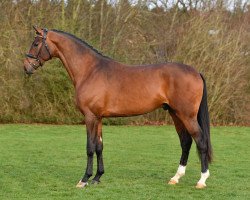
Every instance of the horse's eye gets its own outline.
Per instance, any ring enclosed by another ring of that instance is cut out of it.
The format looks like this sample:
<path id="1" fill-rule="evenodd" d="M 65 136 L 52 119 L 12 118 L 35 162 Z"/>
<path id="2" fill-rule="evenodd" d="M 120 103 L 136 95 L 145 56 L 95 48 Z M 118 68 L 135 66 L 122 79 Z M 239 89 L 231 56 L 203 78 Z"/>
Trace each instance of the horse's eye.
<path id="1" fill-rule="evenodd" d="M 38 43 L 35 43 L 34 46 L 37 47 L 38 45 Z"/>

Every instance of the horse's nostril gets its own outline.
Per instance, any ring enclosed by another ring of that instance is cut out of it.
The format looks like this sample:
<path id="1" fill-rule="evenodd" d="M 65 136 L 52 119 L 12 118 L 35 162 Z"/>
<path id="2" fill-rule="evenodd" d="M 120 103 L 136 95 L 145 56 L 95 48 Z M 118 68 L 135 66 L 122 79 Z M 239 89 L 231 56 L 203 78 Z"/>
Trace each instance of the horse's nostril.
<path id="1" fill-rule="evenodd" d="M 32 70 L 27 68 L 27 67 L 24 66 L 24 70 L 26 74 L 30 75 L 34 73 L 33 72 Z"/>

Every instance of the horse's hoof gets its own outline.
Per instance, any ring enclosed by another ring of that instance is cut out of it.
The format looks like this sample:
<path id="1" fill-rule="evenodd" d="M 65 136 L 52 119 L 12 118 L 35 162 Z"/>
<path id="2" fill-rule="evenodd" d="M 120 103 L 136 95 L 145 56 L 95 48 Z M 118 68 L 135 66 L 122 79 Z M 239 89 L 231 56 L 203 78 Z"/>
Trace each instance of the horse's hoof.
<path id="1" fill-rule="evenodd" d="M 176 185 L 178 182 L 176 180 L 172 179 L 167 183 L 170 185 Z"/>
<path id="2" fill-rule="evenodd" d="M 197 182 L 196 189 L 202 189 L 206 187 L 206 184 L 198 183 Z"/>
<path id="3" fill-rule="evenodd" d="M 83 182 L 80 180 L 76 186 L 76 188 L 83 188 L 87 186 L 89 184 L 87 182 Z"/>
<path id="4" fill-rule="evenodd" d="M 91 184 L 96 185 L 98 185 L 100 182 L 100 180 L 96 181 L 98 180 L 92 180 Z"/>

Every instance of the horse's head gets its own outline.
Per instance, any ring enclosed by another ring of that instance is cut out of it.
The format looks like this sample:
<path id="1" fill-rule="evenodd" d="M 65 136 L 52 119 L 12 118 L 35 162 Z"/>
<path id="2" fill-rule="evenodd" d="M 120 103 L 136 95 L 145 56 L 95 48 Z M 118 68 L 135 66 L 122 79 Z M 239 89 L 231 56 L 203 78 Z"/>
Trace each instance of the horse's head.
<path id="1" fill-rule="evenodd" d="M 24 69 L 27 74 L 33 74 L 33 73 L 38 67 L 42 66 L 44 62 L 51 59 L 52 57 L 51 50 L 48 44 L 47 37 L 48 30 L 45 28 L 43 29 L 33 26 L 36 32 L 36 35 L 34 40 L 31 46 L 29 51 L 26 55 L 26 57 L 24 61 Z"/>

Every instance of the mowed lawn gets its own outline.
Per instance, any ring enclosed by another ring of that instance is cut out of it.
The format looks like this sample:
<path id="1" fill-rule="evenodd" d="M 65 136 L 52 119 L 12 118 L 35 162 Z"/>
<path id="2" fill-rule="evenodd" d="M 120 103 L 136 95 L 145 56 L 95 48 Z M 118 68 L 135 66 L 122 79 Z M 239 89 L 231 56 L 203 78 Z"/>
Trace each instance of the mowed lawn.
<path id="1" fill-rule="evenodd" d="M 105 172 L 99 185 L 90 185 L 84 189 L 77 189 L 75 186 L 85 171 L 86 163 L 86 135 L 84 126 L 28 125 L 0 125 L 0 199 L 88 199 L 117 199 L 153 199 L 219 199 L 250 199 L 250 127 L 214 127 L 211 131 L 213 148 L 215 156 L 214 161 L 210 168 L 211 176 L 207 181 L 207 188 L 202 190 L 195 189 L 195 185 L 200 176 L 200 165 L 195 146 L 192 147 L 186 174 L 177 186 L 173 186 L 166 184 L 175 173 L 178 166 L 181 151 L 178 137 L 173 126 L 114 126 L 104 127 L 103 131 Z M 94 165 L 94 173 L 96 170 L 96 159 Z"/>

